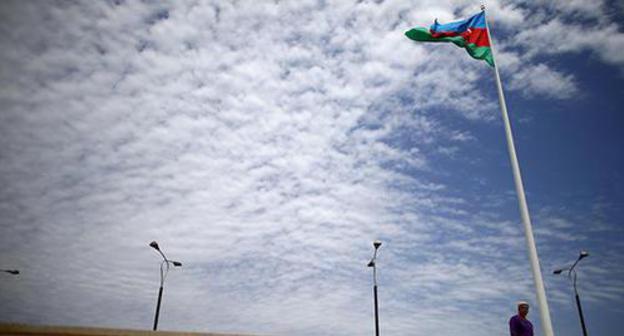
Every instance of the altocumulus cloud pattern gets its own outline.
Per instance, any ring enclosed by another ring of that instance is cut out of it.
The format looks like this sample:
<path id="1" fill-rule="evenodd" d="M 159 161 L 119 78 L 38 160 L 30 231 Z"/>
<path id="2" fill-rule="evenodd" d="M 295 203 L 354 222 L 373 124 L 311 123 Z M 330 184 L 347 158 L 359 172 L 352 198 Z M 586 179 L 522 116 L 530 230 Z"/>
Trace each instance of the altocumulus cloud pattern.
<path id="1" fill-rule="evenodd" d="M 378 258 L 381 329 L 383 335 L 504 335 L 517 299 L 535 300 L 490 67 L 467 57 L 460 48 L 414 44 L 403 36 L 404 30 L 438 20 L 448 22 L 477 11 L 472 1 L 420 1 L 177 1 L 150 3 L 135 1 L 1 1 L 0 11 L 0 267 L 20 268 L 21 276 L 0 278 L 0 322 L 99 326 L 150 329 L 158 286 L 158 255 L 146 245 L 156 239 L 171 258 L 183 261 L 184 268 L 172 270 L 167 279 L 159 325 L 162 330 L 242 332 L 278 335 L 365 335 L 373 332 L 371 274 L 366 267 L 374 238 L 385 241 Z M 555 330 L 564 335 L 579 331 L 566 279 L 550 277 L 550 269 L 568 263 L 582 247 L 593 253 L 579 271 L 590 333 L 616 336 L 624 298 L 622 262 L 622 162 L 613 152 L 624 140 L 605 131 L 593 133 L 595 142 L 608 139 L 612 150 L 591 152 L 544 140 L 543 125 L 549 127 L 549 139 L 557 139 L 578 115 L 605 120 L 613 117 L 621 100 L 590 116 L 574 109 L 586 101 L 616 98 L 580 69 L 609 69 L 603 79 L 621 88 L 624 63 L 621 4 L 574 1 L 490 1 L 488 6 L 518 143 Z M 570 171 L 551 159 L 547 150 L 559 145 L 560 160 L 600 162 L 600 166 L 582 166 Z M 583 183 L 583 176 L 593 176 L 598 188 Z M 536 311 L 529 316 L 540 330 Z"/>

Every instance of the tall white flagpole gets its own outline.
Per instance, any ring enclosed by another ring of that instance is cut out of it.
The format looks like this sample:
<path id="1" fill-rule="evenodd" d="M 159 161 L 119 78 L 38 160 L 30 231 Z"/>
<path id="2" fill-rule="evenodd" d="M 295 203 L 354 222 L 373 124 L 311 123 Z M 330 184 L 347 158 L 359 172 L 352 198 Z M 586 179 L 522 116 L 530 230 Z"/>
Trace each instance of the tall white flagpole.
<path id="1" fill-rule="evenodd" d="M 547 301 L 535 243 L 526 199 L 513 139 L 511 127 L 507 111 L 505 99 L 498 68 L 494 54 L 494 47 L 486 17 L 486 28 L 490 44 L 492 55 L 495 63 L 494 70 L 502 116 L 504 123 L 508 150 L 511 162 L 518 199 L 521 217 L 524 225 L 526 242 L 536 290 L 536 294 L 538 303 L 543 334 L 545 336 L 552 336 L 554 335 Z M 485 14 L 485 5 L 481 7 Z"/>

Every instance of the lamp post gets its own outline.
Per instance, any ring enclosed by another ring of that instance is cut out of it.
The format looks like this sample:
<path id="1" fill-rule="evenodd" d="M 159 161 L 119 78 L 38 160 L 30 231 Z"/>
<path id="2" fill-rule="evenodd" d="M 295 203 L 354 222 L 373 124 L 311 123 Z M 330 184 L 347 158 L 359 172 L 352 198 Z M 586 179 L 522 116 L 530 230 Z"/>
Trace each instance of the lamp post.
<path id="1" fill-rule="evenodd" d="M 156 241 L 152 241 L 149 246 L 155 249 L 162 256 L 163 260 L 160 265 L 160 284 L 158 297 L 155 315 L 153 329 L 155 331 L 157 330 L 160 308 L 162 297 L 164 281 L 169 271 L 170 264 L 176 267 L 181 267 L 182 263 L 178 261 L 169 260 L 162 251 L 159 247 L 158 243 Z"/>
<path id="2" fill-rule="evenodd" d="M 21 273 L 20 272 L 19 270 L 14 270 L 0 269 L 0 272 L 8 273 L 13 275 L 17 275 Z"/>
<path id="3" fill-rule="evenodd" d="M 568 268 L 558 269 L 552 272 L 555 274 L 560 274 L 567 270 L 568 276 L 573 285 L 578 313 L 583 333 L 584 336 L 588 335 L 584 319 L 579 296 L 577 289 L 577 275 L 575 269 L 576 265 L 578 264 L 580 260 L 590 255 L 587 251 L 581 251 L 577 259 L 572 266 Z"/>
<path id="4" fill-rule="evenodd" d="M 374 248 L 374 252 L 373 256 L 371 260 L 367 266 L 373 268 L 373 283 L 374 305 L 375 329 L 375 336 L 379 336 L 379 327 L 378 304 L 377 284 L 376 271 L 376 262 L 377 252 L 382 243 L 382 242 L 376 239 L 373 243 Z"/>

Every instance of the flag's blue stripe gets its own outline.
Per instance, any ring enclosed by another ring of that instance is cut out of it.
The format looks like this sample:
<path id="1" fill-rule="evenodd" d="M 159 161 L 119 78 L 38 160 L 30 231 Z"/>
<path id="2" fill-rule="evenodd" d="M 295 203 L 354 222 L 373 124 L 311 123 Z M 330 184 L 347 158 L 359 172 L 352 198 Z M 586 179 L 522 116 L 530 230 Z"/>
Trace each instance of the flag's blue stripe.
<path id="1" fill-rule="evenodd" d="M 486 28 L 485 19 L 485 14 L 483 11 L 467 19 L 446 24 L 440 24 L 436 21 L 430 28 L 433 33 L 448 32 L 455 32 L 460 33 L 465 31 L 469 28 Z"/>

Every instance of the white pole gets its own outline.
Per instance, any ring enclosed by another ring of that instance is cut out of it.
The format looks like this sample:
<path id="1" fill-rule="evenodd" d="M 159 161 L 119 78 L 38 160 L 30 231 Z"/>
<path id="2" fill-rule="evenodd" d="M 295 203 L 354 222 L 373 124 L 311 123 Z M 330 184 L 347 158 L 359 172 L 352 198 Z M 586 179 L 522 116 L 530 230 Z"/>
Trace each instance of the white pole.
<path id="1" fill-rule="evenodd" d="M 488 24 L 486 18 L 486 28 L 490 42 L 490 47 L 495 64 L 494 69 L 500 105 L 504 123 L 508 149 L 512 167 L 522 221 L 524 225 L 526 242 L 536 290 L 536 294 L 539 307 L 542 329 L 544 336 L 552 336 L 554 335 L 547 301 L 538 257 L 533 234 L 531 222 L 522 181 L 521 175 L 514 144 L 511 127 L 508 115 L 502 86 L 494 52 L 493 42 L 491 38 Z M 485 11 L 484 5 L 482 8 Z"/>

